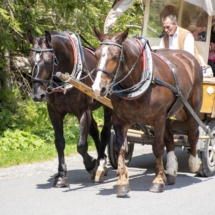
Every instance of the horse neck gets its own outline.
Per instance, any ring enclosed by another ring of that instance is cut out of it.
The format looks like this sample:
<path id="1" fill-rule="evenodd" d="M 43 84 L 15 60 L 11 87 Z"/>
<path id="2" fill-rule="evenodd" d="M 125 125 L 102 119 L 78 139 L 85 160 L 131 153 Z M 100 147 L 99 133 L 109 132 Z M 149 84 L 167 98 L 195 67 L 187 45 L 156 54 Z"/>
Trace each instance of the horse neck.
<path id="1" fill-rule="evenodd" d="M 54 41 L 53 40 L 54 51 L 55 49 L 55 54 L 59 63 L 58 66 L 58 71 L 61 71 L 63 73 L 68 73 L 70 74 L 72 72 L 74 64 L 74 52 L 72 47 L 70 43 L 65 40 L 65 41 L 60 40 L 56 41 L 58 40 Z"/>

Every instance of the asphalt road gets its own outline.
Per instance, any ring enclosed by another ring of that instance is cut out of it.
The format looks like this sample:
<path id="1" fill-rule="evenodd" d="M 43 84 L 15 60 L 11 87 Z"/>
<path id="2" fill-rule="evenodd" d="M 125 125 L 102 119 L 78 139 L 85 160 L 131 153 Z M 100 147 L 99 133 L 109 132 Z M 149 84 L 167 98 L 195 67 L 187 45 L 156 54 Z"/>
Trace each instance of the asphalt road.
<path id="1" fill-rule="evenodd" d="M 97 184 L 92 182 L 90 178 L 90 174 L 86 172 L 80 155 L 76 155 L 66 158 L 70 188 L 52 188 L 53 178 L 57 169 L 57 159 L 47 162 L 32 164 L 0 169 L 0 215 L 89 215 L 133 215 L 131 214 L 140 215 L 168 215 L 172 214 L 177 215 L 186 215 L 215 214 L 215 177 L 205 178 L 197 177 L 189 172 L 188 165 L 188 159 L 189 155 L 187 151 L 182 151 L 180 147 L 176 149 L 176 153 L 179 163 L 179 169 L 176 184 L 171 186 L 166 186 L 164 193 L 150 193 L 148 190 L 154 177 L 155 158 L 151 151 L 151 146 L 144 146 L 135 144 L 134 154 L 128 168 L 130 177 L 130 194 L 125 198 L 116 197 L 116 170 L 109 165 L 109 171 L 103 183 Z M 164 165 L 167 159 L 164 156 Z M 90 154 L 95 155 L 95 151 Z"/>

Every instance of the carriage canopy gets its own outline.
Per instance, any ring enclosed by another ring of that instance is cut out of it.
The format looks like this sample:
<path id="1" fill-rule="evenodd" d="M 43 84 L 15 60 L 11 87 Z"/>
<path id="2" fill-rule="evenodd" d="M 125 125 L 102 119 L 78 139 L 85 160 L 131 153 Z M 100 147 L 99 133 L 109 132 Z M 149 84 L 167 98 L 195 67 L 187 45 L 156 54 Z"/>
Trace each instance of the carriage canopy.
<path id="1" fill-rule="evenodd" d="M 202 57 L 205 63 L 207 63 L 209 48 L 211 29 L 212 20 L 215 15 L 215 0 L 142 0 L 145 5 L 145 10 L 143 20 L 142 36 L 147 38 L 152 46 L 158 46 L 160 41 L 161 34 L 163 30 L 160 20 L 160 14 L 164 7 L 168 5 L 173 5 L 178 13 L 178 22 L 180 26 L 189 30 L 194 34 L 196 33 L 200 36 L 197 42 L 196 40 L 196 45 L 199 53 Z"/>

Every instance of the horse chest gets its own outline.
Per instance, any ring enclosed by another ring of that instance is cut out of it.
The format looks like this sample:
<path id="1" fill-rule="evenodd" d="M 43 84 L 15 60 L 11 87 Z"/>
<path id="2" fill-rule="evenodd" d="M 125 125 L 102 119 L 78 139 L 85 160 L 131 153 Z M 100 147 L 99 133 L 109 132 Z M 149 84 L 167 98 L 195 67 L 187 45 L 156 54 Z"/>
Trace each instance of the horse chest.
<path id="1" fill-rule="evenodd" d="M 142 106 L 136 103 L 134 99 L 133 101 L 127 101 L 117 102 L 112 103 L 114 108 L 114 112 L 115 112 L 118 118 L 119 119 L 124 122 L 126 123 L 133 124 L 137 123 L 141 121 L 146 121 L 146 118 Z"/>

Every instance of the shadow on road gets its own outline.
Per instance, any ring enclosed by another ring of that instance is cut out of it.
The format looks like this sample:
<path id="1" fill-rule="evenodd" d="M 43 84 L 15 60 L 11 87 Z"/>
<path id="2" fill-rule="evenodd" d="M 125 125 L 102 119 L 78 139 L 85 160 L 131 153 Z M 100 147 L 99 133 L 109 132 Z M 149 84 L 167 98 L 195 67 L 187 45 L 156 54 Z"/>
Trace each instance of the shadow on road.
<path id="1" fill-rule="evenodd" d="M 116 194 L 116 185 L 117 179 L 116 170 L 109 165 L 108 174 L 105 178 L 104 183 L 94 183 L 91 179 L 91 175 L 84 169 L 77 170 L 77 169 L 67 171 L 67 175 L 70 185 L 70 189 L 66 188 L 61 188 L 63 192 L 82 191 L 88 191 L 94 189 L 99 193 L 96 195 L 109 195 Z M 128 167 L 130 183 L 130 187 L 131 191 L 148 191 L 151 184 L 155 176 L 154 172 L 155 170 L 155 158 L 153 153 L 148 153 L 133 157 Z M 175 152 L 178 160 L 179 168 L 177 177 L 175 185 L 170 185 L 165 187 L 165 191 L 176 189 L 180 189 L 184 187 L 199 183 L 203 181 L 203 179 L 194 175 L 196 174 L 191 174 L 188 167 L 188 161 L 189 155 L 188 151 L 180 151 L 182 150 L 177 148 Z M 48 179 L 48 183 L 42 184 L 37 184 L 37 189 L 49 189 L 54 187 L 52 187 L 54 180 L 54 175 Z M 166 156 L 164 156 L 164 165 L 166 165 Z"/>

